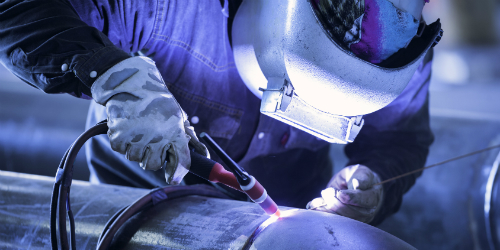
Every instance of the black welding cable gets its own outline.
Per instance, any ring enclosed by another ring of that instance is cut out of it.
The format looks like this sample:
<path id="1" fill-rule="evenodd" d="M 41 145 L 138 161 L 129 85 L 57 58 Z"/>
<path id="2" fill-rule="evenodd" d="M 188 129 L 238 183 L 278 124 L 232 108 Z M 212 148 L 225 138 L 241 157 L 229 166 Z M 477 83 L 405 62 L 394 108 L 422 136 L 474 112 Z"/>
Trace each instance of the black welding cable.
<path id="1" fill-rule="evenodd" d="M 105 233 L 109 230 L 109 228 L 116 219 L 116 218 L 122 214 L 124 210 L 128 208 L 131 205 L 128 205 L 123 207 L 118 211 L 109 219 L 105 225 L 103 230 L 100 235 L 98 239 L 98 245 L 100 244 L 103 238 Z"/>
<path id="2" fill-rule="evenodd" d="M 53 206 L 51 206 L 51 233 L 52 249 L 58 249 L 57 240 L 57 212 L 59 212 L 59 216 L 61 216 L 61 203 L 64 207 L 65 201 L 64 197 L 65 196 L 61 197 L 61 192 L 65 192 L 62 190 L 61 181 L 64 176 L 64 163 L 65 163 L 73 145 L 69 148 L 66 152 L 65 156 L 61 162 L 56 175 L 56 181 L 54 187 L 52 200 Z M 64 248 L 64 243 L 66 238 L 61 239 L 61 247 Z M 66 225 L 64 222 L 64 227 L 63 231 L 66 236 L 65 225 Z M 64 211 L 62 216 L 65 220 L 66 216 Z M 70 249 L 67 246 L 66 249 Z M 64 201 L 60 200 L 64 199 Z M 61 230 L 58 231 L 61 232 Z"/>
<path id="3" fill-rule="evenodd" d="M 62 250 L 63 249 L 70 249 L 67 234 L 66 221 L 66 217 L 68 213 L 69 203 L 69 195 L 72 176 L 73 171 L 72 167 L 75 160 L 80 147 L 78 147 L 79 144 L 83 145 L 85 141 L 81 144 L 81 140 L 79 137 L 73 144 L 68 151 L 67 155 L 65 158 L 62 168 L 58 169 L 57 177 L 56 178 L 56 182 L 60 182 L 59 185 L 59 193 L 56 201 L 58 201 L 57 207 L 59 222 L 59 237 Z M 71 220 L 74 219 L 70 215 L 70 237 L 75 235 L 74 228 L 74 221 L 72 225 Z M 72 242 L 75 242 L 75 238 L 71 238 Z"/>
<path id="4" fill-rule="evenodd" d="M 97 249 L 108 249 L 109 246 L 115 234 L 118 230 L 128 219 L 141 211 L 153 206 L 152 197 L 151 192 L 142 197 L 137 200 L 125 210 L 124 210 L 107 231 L 102 233 L 104 236 L 97 246 Z M 179 198 L 191 195 L 200 195 L 209 197 L 224 198 L 229 198 L 219 191 L 212 187 L 205 187 L 205 186 L 201 189 L 197 186 L 169 186 L 161 189 L 167 196 L 168 200 Z"/>
<path id="5" fill-rule="evenodd" d="M 75 230 L 75 226 L 74 217 L 71 209 L 70 200 L 70 196 L 69 187 L 68 189 L 68 195 L 66 204 L 67 208 L 67 212 L 70 223 L 70 238 L 71 248 L 72 250 L 76 250 L 76 243 Z"/>
<path id="6" fill-rule="evenodd" d="M 123 212 L 112 224 L 111 226 L 105 234 L 104 232 L 104 236 L 102 239 L 100 243 L 97 247 L 97 249 L 101 250 L 103 249 L 107 249 L 108 245 L 110 244 L 113 237 L 116 232 L 126 220 L 127 219 L 131 217 L 143 207 L 148 201 L 145 197 L 145 195 L 137 200 L 131 205 L 126 209 Z"/>
<path id="7" fill-rule="evenodd" d="M 72 180 L 72 171 L 73 163 L 76 157 L 74 152 L 78 153 L 79 148 L 78 146 L 81 141 L 78 139 L 74 144 L 69 153 L 63 168 L 60 190 L 59 195 L 59 202 L 58 207 L 59 213 L 59 237 L 61 245 L 61 248 L 65 250 L 70 249 L 66 225 L 67 213 L 68 215 L 70 188 Z M 72 226 L 71 220 L 72 218 L 70 216 L 70 237 L 75 235 L 74 230 L 74 226 Z M 74 242 L 74 238 L 70 240 Z"/>
<path id="8" fill-rule="evenodd" d="M 59 237 L 61 248 L 65 250 L 68 250 L 69 248 L 67 236 L 66 223 L 66 209 L 65 202 L 66 204 L 67 191 L 66 187 L 63 186 L 65 185 L 61 185 L 59 190 L 58 205 Z"/>
<path id="9" fill-rule="evenodd" d="M 74 219 L 70 210 L 70 187 L 72 178 L 73 170 L 73 165 L 79 152 L 81 148 L 87 140 L 96 135 L 103 134 L 107 133 L 108 128 L 106 123 L 101 122 L 96 125 L 82 134 L 75 142 L 73 147 L 71 149 L 65 164 L 65 171 L 69 178 L 63 179 L 63 183 L 67 181 L 68 183 L 62 186 L 68 186 L 67 191 L 67 202 L 68 216 L 70 220 L 70 226 L 71 245 L 73 250 L 76 250 L 76 243 Z M 74 223 L 71 223 L 72 219 Z"/>
<path id="10" fill-rule="evenodd" d="M 51 199 L 50 216 L 50 230 L 51 240 L 52 250 L 56 250 L 58 249 L 57 242 L 57 236 L 56 225 L 57 221 L 56 219 L 57 215 L 56 212 L 59 189 L 60 184 L 56 183 L 54 183 L 53 191 Z"/>
<path id="11" fill-rule="evenodd" d="M 153 194 L 149 193 L 138 199 L 121 213 L 112 224 L 107 231 L 108 232 L 103 232 L 104 236 L 97 246 L 97 250 L 104 250 L 108 248 L 115 234 L 122 225 L 131 217 L 148 207 L 152 206 L 153 202 L 152 199 L 152 195 Z M 202 185 L 198 186 L 170 186 L 160 189 L 167 195 L 165 200 L 169 200 L 183 197 L 191 195 L 199 195 L 208 197 L 223 198 L 228 198 L 228 197 L 216 189 L 210 186 Z"/>
<path id="12" fill-rule="evenodd" d="M 107 125 L 104 120 L 85 132 L 78 138 L 66 153 L 62 160 L 63 164 L 59 167 L 54 187 L 51 205 L 51 233 L 52 249 L 57 249 L 57 232 L 56 234 L 57 215 L 59 215 L 59 236 L 62 249 L 69 249 L 66 227 L 66 211 L 70 220 L 71 238 L 71 248 L 76 250 L 75 229 L 74 219 L 70 205 L 70 189 L 72 178 L 73 164 L 80 149 L 87 140 L 92 137 L 99 134 L 105 134 L 107 131 Z M 98 249 L 107 249 L 117 230 L 132 216 L 138 212 L 153 205 L 151 192 L 131 205 L 123 208 L 113 216 L 112 220 L 106 224 L 105 229 L 100 238 Z M 173 199 L 190 195 L 200 195 L 209 197 L 228 198 L 228 197 L 212 187 L 206 187 L 202 188 L 194 186 L 171 186 L 163 188 L 168 199 Z"/>
<path id="13" fill-rule="evenodd" d="M 107 124 L 102 122 L 101 122 L 96 125 L 90 129 L 86 131 L 74 142 L 65 158 L 62 168 L 58 169 L 56 180 L 60 181 L 58 198 L 56 200 L 58 204 L 57 208 L 59 217 L 59 237 L 62 249 L 69 249 L 66 226 L 66 207 L 65 205 L 67 201 L 69 192 L 69 188 L 71 185 L 73 169 L 73 164 L 79 151 L 85 142 L 90 138 L 94 136 L 99 134 L 103 134 L 107 133 Z M 75 228 L 70 224 L 71 235 L 75 234 L 74 232 Z M 74 238 L 72 242 L 75 242 Z"/>
<path id="14" fill-rule="evenodd" d="M 53 187 L 53 191 L 51 199 L 50 214 L 50 228 L 51 242 L 52 248 L 53 250 L 57 250 L 58 249 L 57 242 L 57 225 L 56 227 L 57 219 L 57 211 L 58 197 L 60 185 L 60 182 L 57 175 L 56 174 L 56 179 Z M 63 165 L 66 160 L 68 154 L 70 149 L 71 149 L 72 145 L 71 146 L 66 152 L 64 156 L 59 165 L 58 170 L 63 168 Z"/>

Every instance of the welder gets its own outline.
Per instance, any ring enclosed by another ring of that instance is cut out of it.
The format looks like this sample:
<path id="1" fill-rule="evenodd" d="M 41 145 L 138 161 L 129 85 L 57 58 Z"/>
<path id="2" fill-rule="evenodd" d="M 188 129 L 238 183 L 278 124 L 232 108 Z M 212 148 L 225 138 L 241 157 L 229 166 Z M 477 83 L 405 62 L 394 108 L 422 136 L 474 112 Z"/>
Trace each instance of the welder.
<path id="1" fill-rule="evenodd" d="M 67 93 L 80 98 L 92 99 L 88 115 L 87 128 L 107 118 L 109 128 L 108 135 L 94 138 L 86 146 L 91 182 L 124 185 L 146 188 L 182 183 L 189 184 L 201 182 L 195 176 L 187 175 L 190 165 L 190 145 L 199 153 L 209 157 L 208 149 L 198 140 L 196 133 L 207 132 L 241 166 L 258 180 L 279 205 L 313 209 L 338 214 L 375 225 L 399 209 L 404 193 L 414 184 L 417 174 L 379 186 L 373 184 L 424 165 L 433 137 L 429 127 L 428 90 L 433 44 L 440 24 L 426 25 L 421 16 L 425 0 L 243 0 L 146 0 L 142 1 L 122 0 L 8 0 L 0 2 L 0 57 L 2 64 L 22 80 L 48 93 Z M 346 143 L 345 152 L 349 160 L 347 167 L 332 176 L 332 164 L 329 158 L 330 142 Z"/>

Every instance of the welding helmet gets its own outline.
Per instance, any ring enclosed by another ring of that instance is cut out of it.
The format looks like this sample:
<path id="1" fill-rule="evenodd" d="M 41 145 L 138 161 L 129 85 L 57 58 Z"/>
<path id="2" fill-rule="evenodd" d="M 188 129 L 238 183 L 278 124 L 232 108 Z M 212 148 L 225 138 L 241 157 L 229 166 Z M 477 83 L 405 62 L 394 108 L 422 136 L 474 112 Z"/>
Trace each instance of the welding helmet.
<path id="1" fill-rule="evenodd" d="M 421 24 L 418 29 L 418 35 L 412 38 L 406 47 L 382 62 L 377 64 L 361 59 L 336 41 L 325 27 L 325 23 L 314 8 L 312 0 L 244 0 L 236 13 L 232 29 L 232 39 L 233 51 L 238 72 L 249 89 L 261 99 L 261 113 L 272 117 L 316 136 L 331 143 L 344 143 L 352 142 L 364 124 L 362 116 L 376 111 L 386 106 L 398 97 L 406 87 L 428 50 L 440 40 L 441 32 L 439 20 L 431 25 Z"/>

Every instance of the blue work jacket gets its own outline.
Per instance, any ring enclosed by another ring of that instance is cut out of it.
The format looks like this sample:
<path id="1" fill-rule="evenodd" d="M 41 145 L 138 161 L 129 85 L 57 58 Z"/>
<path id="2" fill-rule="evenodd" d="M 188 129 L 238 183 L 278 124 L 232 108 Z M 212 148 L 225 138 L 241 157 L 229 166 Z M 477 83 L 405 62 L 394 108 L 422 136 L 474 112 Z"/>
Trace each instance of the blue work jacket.
<path id="1" fill-rule="evenodd" d="M 318 196 L 332 176 L 332 166 L 329 157 L 329 144 L 306 133 L 259 113 L 260 100 L 247 89 L 236 70 L 228 33 L 228 24 L 237 6 L 235 0 L 223 9 L 219 0 L 152 0 L 144 1 L 122 0 L 99 1 L 83 0 L 54 0 L 32 1 L 13 0 L 0 3 L 0 59 L 5 66 L 26 82 L 48 93 L 67 93 L 83 98 L 91 96 L 90 89 L 95 79 L 90 76 L 93 70 L 98 76 L 118 62 L 136 53 L 151 57 L 156 63 L 168 87 L 187 114 L 197 133 L 205 132 L 211 135 L 232 158 L 259 180 L 278 204 L 304 208 L 307 202 Z M 430 56 L 418 70 L 402 94 L 386 108 L 365 116 L 365 125 L 355 141 L 344 148 L 351 164 L 364 164 L 386 179 L 423 166 L 433 139 L 429 126 L 428 103 L 428 87 L 430 75 Z M 141 170 L 137 164 L 129 162 L 123 156 L 111 150 L 106 137 L 95 137 L 87 147 L 87 155 L 93 181 L 150 188 L 164 183 L 162 171 L 152 172 Z M 419 173 L 384 184 L 385 196 L 384 205 L 371 224 L 376 224 L 399 209 L 403 195 L 414 183 Z M 88 126 L 106 118 L 104 107 L 92 103 L 89 113 Z M 195 177 L 187 176 L 186 183 L 196 183 Z M 69 67 L 62 71 L 64 63 Z"/>

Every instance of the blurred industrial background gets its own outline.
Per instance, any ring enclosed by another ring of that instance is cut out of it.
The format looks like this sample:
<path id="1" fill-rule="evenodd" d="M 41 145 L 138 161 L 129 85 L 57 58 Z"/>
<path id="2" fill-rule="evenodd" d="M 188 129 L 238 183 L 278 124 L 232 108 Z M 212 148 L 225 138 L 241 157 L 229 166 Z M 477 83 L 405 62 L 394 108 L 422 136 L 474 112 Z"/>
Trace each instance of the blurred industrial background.
<path id="1" fill-rule="evenodd" d="M 441 17 L 445 33 L 441 43 L 436 46 L 430 95 L 431 124 L 436 138 L 427 161 L 430 164 L 500 143 L 500 0 L 432 0 L 426 5 L 424 16 L 429 23 Z M 425 171 L 416 184 L 405 196 L 403 204 L 399 212 L 384 222 L 380 228 L 404 240 L 419 249 L 488 249 L 499 246 L 500 230 L 500 199 L 497 194 L 500 189 L 493 178 L 492 188 L 491 219 L 489 225 L 485 221 L 485 194 L 489 175 L 496 176 L 494 162 L 500 150 L 498 149 Z M 22 82 L 4 68 L 0 67 L 0 170 L 54 176 L 59 162 L 65 150 L 84 130 L 89 101 L 79 99 L 66 95 L 48 95 Z M 336 172 L 345 166 L 346 160 L 341 145 L 332 145 L 331 153 Z M 89 175 L 82 150 L 75 164 L 75 179 L 87 180 Z"/>

